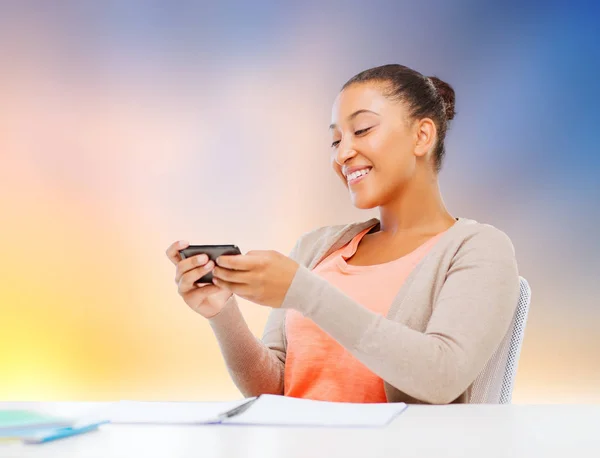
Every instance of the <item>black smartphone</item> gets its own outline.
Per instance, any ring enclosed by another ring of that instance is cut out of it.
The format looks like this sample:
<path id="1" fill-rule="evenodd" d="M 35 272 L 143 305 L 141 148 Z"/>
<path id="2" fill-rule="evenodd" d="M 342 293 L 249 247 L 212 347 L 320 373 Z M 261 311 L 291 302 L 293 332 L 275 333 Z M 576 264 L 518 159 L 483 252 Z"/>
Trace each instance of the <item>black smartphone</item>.
<path id="1" fill-rule="evenodd" d="M 201 254 L 206 254 L 209 258 L 211 260 L 216 263 L 217 258 L 222 255 L 239 255 L 242 253 L 236 245 L 191 245 L 188 247 L 179 251 L 182 259 Z M 205 275 L 195 282 L 195 284 L 206 283 L 212 283 L 213 277 L 212 272 L 210 272 Z"/>

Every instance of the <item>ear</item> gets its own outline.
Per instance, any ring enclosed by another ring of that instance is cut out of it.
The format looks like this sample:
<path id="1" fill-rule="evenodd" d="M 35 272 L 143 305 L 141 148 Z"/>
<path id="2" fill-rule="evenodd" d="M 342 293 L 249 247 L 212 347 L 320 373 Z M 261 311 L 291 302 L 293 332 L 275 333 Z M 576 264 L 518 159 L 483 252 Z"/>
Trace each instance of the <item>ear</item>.
<path id="1" fill-rule="evenodd" d="M 415 138 L 416 138 L 414 151 L 415 155 L 421 157 L 427 155 L 432 150 L 435 145 L 437 134 L 437 130 L 434 122 L 429 118 L 424 118 L 415 123 Z"/>

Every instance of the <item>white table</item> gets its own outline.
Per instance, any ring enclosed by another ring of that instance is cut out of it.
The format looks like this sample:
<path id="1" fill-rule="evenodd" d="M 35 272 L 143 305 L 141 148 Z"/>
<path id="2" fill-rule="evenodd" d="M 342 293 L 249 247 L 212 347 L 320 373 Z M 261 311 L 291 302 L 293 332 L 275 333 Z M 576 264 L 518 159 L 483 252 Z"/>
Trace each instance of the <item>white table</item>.
<path id="1" fill-rule="evenodd" d="M 125 457 L 129 458 L 158 457 L 172 458 L 183 457 L 311 458 L 326 457 L 417 457 L 421 458 L 436 457 L 484 458 L 507 457 L 578 457 L 600 457 L 600 405 L 452 405 L 448 406 L 411 406 L 388 427 L 380 429 L 282 428 L 225 426 L 221 425 L 203 426 L 103 425 L 98 431 L 40 445 L 0 444 L 0 457 L 43 457 L 47 458 L 92 457 Z M 1 403 L 0 408 L 15 407 L 41 407 L 50 412 L 66 414 L 75 414 L 91 408 L 103 408 L 101 403 Z"/>

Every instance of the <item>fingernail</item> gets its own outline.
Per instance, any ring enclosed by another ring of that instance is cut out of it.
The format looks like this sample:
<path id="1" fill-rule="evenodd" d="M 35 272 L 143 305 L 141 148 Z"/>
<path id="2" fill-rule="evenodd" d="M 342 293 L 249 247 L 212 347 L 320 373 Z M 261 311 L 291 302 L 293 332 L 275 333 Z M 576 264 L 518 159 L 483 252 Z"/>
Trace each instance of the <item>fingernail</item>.
<path id="1" fill-rule="evenodd" d="M 186 241 L 182 241 L 184 240 L 180 241 L 179 242 L 179 246 L 182 247 L 188 246 L 190 244 Z"/>
<path id="2" fill-rule="evenodd" d="M 214 267 L 214 263 L 213 261 L 209 261 L 209 262 L 205 264 L 205 268 L 208 269 L 212 269 Z"/>

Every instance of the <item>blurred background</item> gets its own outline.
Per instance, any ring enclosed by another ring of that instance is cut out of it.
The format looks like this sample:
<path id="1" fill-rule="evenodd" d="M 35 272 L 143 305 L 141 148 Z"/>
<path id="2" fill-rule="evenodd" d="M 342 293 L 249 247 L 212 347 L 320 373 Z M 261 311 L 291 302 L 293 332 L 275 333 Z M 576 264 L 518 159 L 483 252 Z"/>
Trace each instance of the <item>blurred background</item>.
<path id="1" fill-rule="evenodd" d="M 235 399 L 241 396 L 229 378 L 208 323 L 185 305 L 176 292 L 174 269 L 163 252 L 171 242 L 184 238 L 194 243 L 236 243 L 243 250 L 274 249 L 287 254 L 300 234 L 319 226 L 365 220 L 378 214 L 353 208 L 343 186 L 330 170 L 328 128 L 332 103 L 341 85 L 360 70 L 388 63 L 401 63 L 449 82 L 456 89 L 458 112 L 447 138 L 447 158 L 440 179 L 445 201 L 452 214 L 490 223 L 508 233 L 515 245 L 521 274 L 531 282 L 533 298 L 514 395 L 515 403 L 600 402 L 600 280 L 600 179 L 600 154 L 597 139 L 600 116 L 600 4 L 592 2 L 371 1 L 238 2 L 112 1 L 0 2 L 0 400 Z M 242 310 L 253 331 L 260 336 L 268 310 L 242 300 Z"/>

